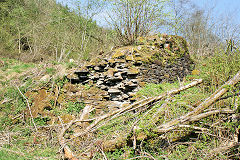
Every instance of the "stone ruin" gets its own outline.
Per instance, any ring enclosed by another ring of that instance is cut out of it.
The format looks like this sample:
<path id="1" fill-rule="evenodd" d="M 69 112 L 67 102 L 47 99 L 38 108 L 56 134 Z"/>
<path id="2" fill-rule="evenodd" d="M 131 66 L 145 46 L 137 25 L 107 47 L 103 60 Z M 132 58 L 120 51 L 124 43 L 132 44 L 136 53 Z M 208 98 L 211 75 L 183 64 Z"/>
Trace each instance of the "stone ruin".
<path id="1" fill-rule="evenodd" d="M 147 83 L 152 83 L 173 82 L 178 79 L 182 80 L 187 74 L 190 74 L 194 67 L 194 64 L 189 55 L 187 43 L 182 37 L 163 34 L 164 35 L 157 35 L 146 37 L 142 37 L 138 38 L 137 44 L 132 46 L 127 46 L 115 49 L 104 58 L 98 57 L 95 58 L 71 74 L 67 76 L 70 82 L 75 85 L 77 84 L 88 85 L 91 91 L 78 91 L 74 96 L 80 96 L 86 105 L 91 105 L 96 109 L 96 113 L 100 113 L 103 111 L 109 111 L 121 108 L 132 103 L 136 100 L 136 92 Z"/>

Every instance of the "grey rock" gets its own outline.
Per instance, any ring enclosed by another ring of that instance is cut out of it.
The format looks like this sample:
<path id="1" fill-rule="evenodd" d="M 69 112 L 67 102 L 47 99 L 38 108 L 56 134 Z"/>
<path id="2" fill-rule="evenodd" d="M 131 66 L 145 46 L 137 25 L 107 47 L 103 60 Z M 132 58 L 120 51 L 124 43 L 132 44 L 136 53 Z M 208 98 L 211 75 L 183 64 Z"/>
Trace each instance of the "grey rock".
<path id="1" fill-rule="evenodd" d="M 132 83 L 136 84 L 140 81 L 137 79 L 132 79 L 131 81 Z"/>
<path id="2" fill-rule="evenodd" d="M 43 76 L 40 80 L 42 82 L 47 82 L 52 78 L 48 75 Z"/>
<path id="3" fill-rule="evenodd" d="M 113 74 L 115 75 L 113 76 L 117 77 L 121 77 L 122 72 L 118 72 Z"/>
<path id="4" fill-rule="evenodd" d="M 129 95 L 125 94 L 123 94 L 122 97 L 124 100 L 129 98 Z"/>
<path id="5" fill-rule="evenodd" d="M 103 84 L 105 82 L 101 81 L 97 81 L 96 85 L 99 86 Z"/>
<path id="6" fill-rule="evenodd" d="M 130 82 L 125 83 L 125 87 L 129 87 L 132 88 L 133 87 L 137 87 L 139 85 L 135 83 L 131 82 L 133 81 L 128 81 Z"/>
<path id="7" fill-rule="evenodd" d="M 100 67 L 96 66 L 95 65 L 94 70 L 99 71 L 100 71 Z"/>
<path id="8" fill-rule="evenodd" d="M 118 69 L 118 72 L 121 72 L 121 75 L 123 73 L 127 73 L 128 71 L 128 69 L 126 68 L 122 68 L 124 69 Z"/>
<path id="9" fill-rule="evenodd" d="M 121 92 L 119 89 L 115 88 L 110 88 L 108 91 L 108 93 L 113 94 L 120 94 Z"/>
<path id="10" fill-rule="evenodd" d="M 143 48 L 140 46 L 138 46 L 137 49 L 140 50 Z M 136 54 L 135 53 L 135 55 L 136 55 Z"/>
<path id="11" fill-rule="evenodd" d="M 73 72 L 78 75 L 82 75 L 81 74 L 85 75 L 89 73 L 89 71 L 87 70 L 81 70 Z"/>
<path id="12" fill-rule="evenodd" d="M 108 90 L 108 87 L 104 85 L 103 85 L 99 88 L 103 90 Z"/>
<path id="13" fill-rule="evenodd" d="M 113 81 L 120 81 L 124 79 L 120 76 L 111 76 L 113 77 L 109 77 L 108 80 Z"/>
<path id="14" fill-rule="evenodd" d="M 113 101 L 119 101 L 119 98 L 115 97 L 115 98 L 110 99 Z"/>

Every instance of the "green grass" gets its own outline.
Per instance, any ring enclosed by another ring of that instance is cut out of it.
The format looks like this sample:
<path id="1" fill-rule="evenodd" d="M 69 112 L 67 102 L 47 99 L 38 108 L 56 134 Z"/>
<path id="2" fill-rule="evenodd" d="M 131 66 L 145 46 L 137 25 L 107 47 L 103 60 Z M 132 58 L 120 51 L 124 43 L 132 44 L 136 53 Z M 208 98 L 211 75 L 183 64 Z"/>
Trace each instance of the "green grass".
<path id="1" fill-rule="evenodd" d="M 46 70 L 47 74 L 48 74 L 52 75 L 56 73 L 56 69 L 54 68 L 46 68 Z"/>
<path id="2" fill-rule="evenodd" d="M 164 101 L 162 101 L 152 107 L 148 114 L 140 113 L 126 113 L 119 117 L 108 122 L 98 130 L 99 137 L 104 137 L 106 134 L 109 137 L 116 135 L 120 136 L 123 135 L 130 134 L 130 130 L 134 122 L 139 119 L 137 126 L 141 128 L 136 132 L 139 133 L 144 132 L 147 136 L 149 138 L 141 142 L 141 150 L 145 152 L 149 153 L 157 159 L 166 159 L 162 157 L 174 160 L 175 159 L 205 159 L 209 158 L 209 152 L 220 145 L 220 140 L 206 134 L 200 134 L 192 141 L 190 135 L 184 140 L 190 143 L 176 145 L 175 147 L 167 150 L 167 149 L 161 147 L 165 142 L 153 132 L 154 128 L 160 124 L 161 124 L 183 115 L 189 112 L 211 95 L 214 91 L 236 74 L 240 69 L 240 54 L 235 54 L 230 56 L 220 53 L 210 57 L 203 58 L 196 64 L 196 69 L 201 71 L 199 75 L 190 75 L 186 77 L 186 80 L 183 85 L 190 83 L 189 79 L 196 79 L 203 78 L 203 83 L 199 85 L 183 91 L 178 94 L 171 97 L 170 98 L 166 108 L 159 110 Z M 157 96 L 165 92 L 175 88 L 179 88 L 179 82 L 177 82 L 171 84 L 167 83 L 157 84 L 146 84 L 145 87 L 138 91 L 138 96 L 143 97 L 141 96 L 148 97 Z M 215 123 L 224 118 L 219 115 L 215 115 L 203 119 L 198 123 L 193 123 L 192 126 L 206 127 L 206 124 Z M 235 97 L 224 100 L 224 103 L 218 102 L 212 106 L 215 108 L 226 108 L 234 109 L 234 105 L 233 102 L 237 102 L 240 98 Z M 235 123 L 227 121 L 218 125 L 224 128 L 228 131 L 229 136 L 234 134 L 239 125 L 239 122 Z M 182 133 L 175 131 L 164 135 L 173 143 L 177 142 L 179 141 L 178 137 L 184 133 L 191 133 L 191 129 L 184 129 Z M 117 151 L 106 153 L 109 157 L 117 159 L 115 154 L 120 156 L 122 152 Z M 232 86 L 227 94 L 228 95 L 238 93 L 240 89 L 238 84 L 233 91 Z M 227 156 L 220 154 L 216 158 L 223 159 L 227 159 Z M 136 155 L 132 154 L 129 158 Z M 136 145 L 140 145 L 139 141 Z"/>
<path id="3" fill-rule="evenodd" d="M 0 159 L 3 160 L 25 160 L 29 158 L 27 158 L 22 156 L 16 153 L 12 152 L 10 152 L 6 150 L 0 148 Z"/>
<path id="4" fill-rule="evenodd" d="M 54 148 L 48 147 L 47 148 L 43 147 L 36 147 L 39 149 L 34 149 L 32 152 L 28 151 L 26 151 L 26 147 L 24 148 L 20 146 L 19 145 L 19 149 L 18 147 L 14 147 L 14 149 L 10 148 L 5 148 L 7 149 L 1 148 L 0 149 L 0 159 L 3 160 L 26 160 L 37 159 L 41 159 L 56 160 L 60 158 L 56 156 L 56 153 L 58 148 Z M 27 148 L 30 150 L 31 150 L 31 148 Z"/>
<path id="5" fill-rule="evenodd" d="M 139 90 L 137 94 L 143 96 L 151 96 L 151 97 L 160 95 L 160 94 L 165 92 L 166 91 L 170 91 L 170 90 L 175 88 L 179 88 L 179 83 L 177 82 L 173 83 L 163 83 L 159 84 L 149 83 L 144 86 L 144 88 L 143 88 L 140 90 Z"/>
<path id="6" fill-rule="evenodd" d="M 82 102 L 68 102 L 66 107 L 66 111 L 67 113 L 76 114 L 80 113 L 80 112 L 85 106 L 86 105 Z"/>
<path id="7" fill-rule="evenodd" d="M 180 137 L 187 133 L 191 133 L 191 129 L 181 129 L 182 132 L 176 131 L 164 134 L 173 147 L 167 147 L 165 139 L 161 138 L 154 130 L 157 126 L 183 115 L 189 112 L 201 102 L 203 102 L 213 92 L 220 86 L 233 76 L 240 68 L 240 54 L 229 56 L 220 54 L 210 57 L 203 58 L 196 64 L 196 69 L 200 71 L 200 75 L 188 75 L 183 85 L 190 83 L 190 79 L 197 78 L 201 78 L 205 81 L 203 83 L 183 91 L 173 96 L 169 97 L 166 108 L 159 109 L 165 101 L 161 101 L 152 106 L 148 113 L 144 111 L 138 110 L 121 114 L 118 118 L 112 119 L 106 122 L 97 130 L 94 138 L 99 139 L 109 140 L 115 137 L 121 136 L 127 139 L 125 145 L 115 151 L 105 153 L 108 159 L 121 159 L 121 156 L 128 151 L 130 151 L 128 158 L 139 156 L 138 151 L 146 152 L 158 159 L 163 159 L 166 157 L 171 160 L 178 159 L 207 159 L 210 151 L 220 145 L 220 140 L 206 134 L 199 134 L 195 137 L 188 136 L 182 141 L 190 143 L 182 144 L 178 142 Z M 25 120 L 21 118 L 13 120 L 13 118 L 21 114 L 28 108 L 25 99 L 19 93 L 14 86 L 11 86 L 9 81 L 3 83 L 4 87 L 0 89 L 0 102 L 5 98 L 10 100 L 0 106 L 0 131 L 9 131 L 16 134 L 12 137 L 11 149 L 23 152 L 27 157 L 22 156 L 14 153 L 5 151 L 4 149 L 0 150 L 0 159 L 31 159 L 34 157 L 48 157 L 48 159 L 57 159 L 56 154 L 59 148 L 57 141 L 53 144 L 40 136 L 41 144 L 37 145 L 33 144 L 33 140 L 35 131 L 29 119 Z M 138 91 L 137 96 L 142 98 L 156 96 L 176 88 L 180 86 L 178 80 L 174 83 L 148 84 L 145 87 Z M 66 113 L 78 116 L 85 105 L 81 102 L 70 102 L 66 103 L 63 109 L 54 108 L 52 112 L 56 115 L 60 116 Z M 7 72 L 24 72 L 35 65 L 21 63 L 17 61 L 5 59 L 7 65 L 1 68 Z M 138 119 L 137 125 L 139 128 L 136 132 L 137 134 L 144 133 L 148 138 L 137 141 L 137 148 L 135 153 L 132 146 L 131 132 L 131 128 Z M 217 126 L 226 130 L 229 136 L 233 135 L 239 126 L 239 122 L 231 122 L 228 116 L 226 120 Z M 200 122 L 189 124 L 198 127 L 205 127 L 217 122 L 224 117 L 217 115 L 202 119 Z M 235 97 L 224 100 L 224 103 L 219 102 L 213 105 L 213 108 L 227 108 L 234 109 L 236 101 L 240 101 L 240 97 Z M 47 125 L 48 118 L 39 116 L 39 118 L 35 118 L 35 122 L 38 126 Z M 24 94 L 33 82 L 30 78 L 20 89 Z M 61 89 L 68 80 L 64 79 L 55 79 L 53 83 L 57 84 Z M 239 85 L 228 92 L 229 96 L 230 95 L 240 91 Z M 54 66 L 45 70 L 49 74 L 55 74 Z M 100 152 L 94 159 L 102 159 L 102 155 Z M 217 158 L 222 159 L 227 159 L 227 157 L 220 154 Z M 53 133 L 53 137 L 57 138 L 57 133 Z M 86 91 L 91 86 L 85 85 Z M 48 133 L 44 131 L 40 133 Z M 52 100 L 52 105 L 55 103 Z M 50 90 L 54 92 L 54 89 Z M 144 106 L 143 109 L 148 106 Z M 210 133 L 214 133 L 212 130 Z"/>
<path id="8" fill-rule="evenodd" d="M 206 91 L 211 92 L 212 92 L 227 81 L 233 76 L 240 70 L 240 56 L 239 51 L 236 52 L 231 55 L 226 55 L 223 51 L 219 51 L 219 52 L 214 54 L 213 56 L 200 58 L 197 62 L 196 69 L 200 70 L 200 75 L 198 77 L 203 78 L 206 90 Z"/>
<path id="9" fill-rule="evenodd" d="M 19 73 L 19 74 L 24 72 L 30 69 L 30 68 L 34 68 L 35 66 L 35 64 L 31 63 L 24 63 L 14 59 L 9 59 L 3 58 L 4 65 L 0 67 L 1 70 L 5 73 L 10 74 L 15 73 Z M 0 76 L 4 76 L 2 75 L 0 75 Z"/>
<path id="10" fill-rule="evenodd" d="M 32 68 L 36 66 L 33 64 L 20 64 L 7 68 L 9 69 L 9 73 L 16 72 L 17 73 L 21 73 L 29 69 L 30 68 Z"/>

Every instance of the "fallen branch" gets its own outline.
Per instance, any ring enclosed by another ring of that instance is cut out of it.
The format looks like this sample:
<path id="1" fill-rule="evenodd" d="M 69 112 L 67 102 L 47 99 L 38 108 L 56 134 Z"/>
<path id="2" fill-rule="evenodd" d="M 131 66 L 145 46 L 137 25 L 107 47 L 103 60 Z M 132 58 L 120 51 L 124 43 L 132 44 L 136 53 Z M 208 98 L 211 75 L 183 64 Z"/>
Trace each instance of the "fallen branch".
<path id="1" fill-rule="evenodd" d="M 211 105 L 223 95 L 228 91 L 228 87 L 229 85 L 232 86 L 236 85 L 240 80 L 240 70 L 236 75 L 222 86 L 209 97 L 197 107 L 191 112 L 185 115 L 175 119 L 171 121 L 161 125 L 158 128 L 157 126 L 156 132 L 162 133 L 167 132 L 177 127 L 177 125 L 181 124 L 185 124 L 190 122 L 190 119 L 194 116 L 198 115 L 200 113 L 205 109 Z"/>
<path id="2" fill-rule="evenodd" d="M 129 106 L 125 108 L 119 109 L 108 114 L 101 116 L 97 118 L 96 119 L 94 123 L 93 123 L 85 129 L 85 131 L 73 134 L 74 138 L 73 138 L 68 141 L 73 141 L 71 140 L 80 136 L 84 135 L 90 131 L 90 130 L 96 126 L 102 121 L 114 115 L 122 113 L 128 110 L 137 105 L 142 104 L 140 103 L 146 100 L 144 100 L 141 101 L 135 104 Z M 147 100 L 150 99 L 152 98 L 148 98 Z"/>
<path id="3" fill-rule="evenodd" d="M 66 158 L 71 160 L 76 158 L 75 157 L 69 146 L 65 144 L 65 138 L 63 136 L 66 130 L 67 130 L 64 126 L 60 117 L 58 116 L 60 123 L 61 121 L 62 126 L 62 130 L 59 136 L 59 141 L 61 148 L 62 151 L 63 149 L 64 157 Z M 66 127 L 70 127 L 69 125 Z"/>
<path id="4" fill-rule="evenodd" d="M 73 153 L 68 145 L 66 145 L 66 141 L 64 137 L 64 134 L 71 126 L 72 125 L 77 122 L 81 122 L 88 118 L 88 115 L 91 109 L 91 106 L 86 106 L 83 110 L 83 111 L 79 119 L 74 121 L 71 121 L 65 128 L 63 124 L 62 126 L 62 130 L 59 135 L 58 137 L 59 141 L 60 144 L 63 149 L 64 154 L 65 158 L 71 159 L 73 160 L 77 160 L 77 157 L 76 159 L 74 154 L 75 153 Z M 59 118 L 60 120 L 60 117 Z"/>
<path id="5" fill-rule="evenodd" d="M 235 142 L 237 143 L 235 143 L 231 142 L 226 145 L 225 143 L 224 145 L 214 149 L 211 151 L 210 152 L 211 156 L 212 155 L 210 158 L 210 159 L 213 158 L 218 154 L 223 153 L 233 148 L 239 147 L 240 145 L 240 143 Z"/>
<path id="6" fill-rule="evenodd" d="M 167 124 L 169 124 L 169 121 L 166 125 L 165 123 L 166 127 L 166 129 L 162 128 L 157 130 L 157 132 L 167 132 L 169 131 L 177 128 L 184 125 L 185 124 L 190 123 L 188 122 L 193 122 L 198 121 L 204 118 L 208 117 L 212 115 L 223 113 L 228 114 L 234 114 L 235 112 L 234 110 L 226 109 L 224 110 L 217 110 L 211 111 L 204 113 L 194 116 L 190 117 L 187 121 L 182 122 L 182 124 L 179 120 L 179 124 L 177 124 L 167 127 Z M 171 122 L 175 123 L 177 122 L 177 121 L 176 119 Z"/>
<path id="7" fill-rule="evenodd" d="M 208 129 L 206 128 L 199 127 L 188 125 L 179 125 L 180 128 L 190 128 L 196 130 L 204 131 L 208 131 Z"/>
<path id="8" fill-rule="evenodd" d="M 55 108 L 57 103 L 58 97 L 59 97 L 60 87 L 59 88 L 56 84 L 56 94 L 55 92 L 56 96 L 54 103 L 54 107 L 52 108 Z"/>
<path id="9" fill-rule="evenodd" d="M 93 128 L 99 124 L 102 121 L 114 115 L 119 114 L 125 112 L 131 109 L 136 106 L 139 108 L 149 104 L 160 100 L 164 97 L 173 95 L 178 93 L 182 91 L 192 87 L 200 83 L 202 83 L 202 79 L 198 79 L 185 86 L 183 86 L 178 89 L 174 89 L 166 93 L 164 93 L 159 96 L 152 98 L 148 98 L 135 103 L 127 107 L 119 109 L 108 114 L 101 116 L 98 119 L 97 117 L 94 123 L 93 123 L 85 129 L 85 131 L 73 134 L 73 138 L 72 138 L 68 141 L 72 141 L 73 139 L 86 134 Z M 116 119 L 119 116 L 115 116 Z"/>
<path id="10" fill-rule="evenodd" d="M 29 111 L 32 121 L 33 124 L 35 128 L 36 132 L 38 132 L 38 130 L 34 121 L 34 120 L 31 109 L 28 99 L 25 97 L 18 87 L 15 88 L 17 88 L 19 92 L 25 100 L 26 100 Z"/>
<path id="11" fill-rule="evenodd" d="M 196 115 L 200 113 L 205 109 L 211 105 L 218 99 L 228 91 L 228 86 L 233 86 L 237 84 L 240 80 L 240 70 L 236 75 L 222 86 L 216 91 L 208 98 L 203 102 L 194 110 L 186 115 L 186 117 L 188 117 L 192 115 Z"/>
<path id="12" fill-rule="evenodd" d="M 221 136 L 209 133 L 210 132 L 205 132 L 203 133 L 212 137 L 215 137 L 222 140 L 229 141 L 231 143 L 235 143 L 236 141 L 229 138 L 228 138 Z M 196 131 L 196 133 L 197 133 L 197 132 Z"/>
<path id="13" fill-rule="evenodd" d="M 65 156 L 65 158 L 74 159 L 76 159 L 74 155 L 74 154 L 66 143 L 77 137 L 85 135 L 87 133 L 99 124 L 99 123 L 108 118 L 114 116 L 114 118 L 116 118 L 120 116 L 121 114 L 134 108 L 135 109 L 151 104 L 160 100 L 165 97 L 170 96 L 174 94 L 176 94 L 184 90 L 192 87 L 202 82 L 201 78 L 200 80 L 196 80 L 189 84 L 178 89 L 174 89 L 168 92 L 161 94 L 160 96 L 147 98 L 138 102 L 135 103 L 127 107 L 114 111 L 113 112 L 99 117 L 95 119 L 95 120 L 91 125 L 84 129 L 84 131 L 76 133 L 73 134 L 74 138 L 70 139 L 71 140 L 66 141 L 64 137 L 65 132 L 75 123 L 76 123 L 79 125 L 81 124 L 76 122 L 81 122 L 88 121 L 90 120 L 86 120 L 91 109 L 91 107 L 90 106 L 86 106 L 83 111 L 79 119 L 71 121 L 66 127 L 62 126 L 62 129 L 58 137 L 59 141 L 60 144 L 64 152 Z"/>
<path id="14" fill-rule="evenodd" d="M 189 122 L 198 121 L 201 119 L 208 117 L 212 115 L 223 113 L 228 114 L 233 114 L 236 112 L 234 110 L 226 109 L 220 109 L 222 110 L 217 110 L 211 111 L 197 115 L 189 118 L 188 122 L 189 120 Z"/>
<path id="15" fill-rule="evenodd" d="M 223 97 L 220 98 L 216 101 L 220 101 L 223 100 L 237 96 L 240 96 L 240 92 L 233 94 Z"/>
<path id="16" fill-rule="evenodd" d="M 0 102 L 1 105 L 5 103 L 7 103 L 13 100 L 14 99 L 10 99 L 4 98 L 5 99 Z"/>
<path id="17" fill-rule="evenodd" d="M 104 160 L 108 160 L 102 148 L 99 146 L 99 150 L 100 150 L 104 158 Z"/>

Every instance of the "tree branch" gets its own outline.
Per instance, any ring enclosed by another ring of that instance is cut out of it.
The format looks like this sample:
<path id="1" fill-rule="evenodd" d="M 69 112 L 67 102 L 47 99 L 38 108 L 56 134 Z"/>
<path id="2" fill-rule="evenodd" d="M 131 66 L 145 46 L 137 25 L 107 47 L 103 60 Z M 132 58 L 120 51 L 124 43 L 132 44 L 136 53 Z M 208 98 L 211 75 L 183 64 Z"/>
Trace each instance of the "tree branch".
<path id="1" fill-rule="evenodd" d="M 228 91 L 228 86 L 235 85 L 240 81 L 240 70 L 236 75 L 222 86 L 209 97 L 196 108 L 191 112 L 185 115 L 175 119 L 171 121 L 161 125 L 158 128 L 157 126 L 156 132 L 158 132 L 162 133 L 167 132 L 177 127 L 177 125 L 181 124 L 185 124 L 189 122 L 190 122 L 191 118 L 196 119 L 194 120 L 201 118 L 201 116 L 204 117 L 208 115 L 202 115 L 198 117 L 198 116 L 194 118 L 194 116 L 195 116 L 200 113 L 205 109 L 211 105 L 224 94 Z M 212 112 L 211 114 L 213 114 Z"/>

